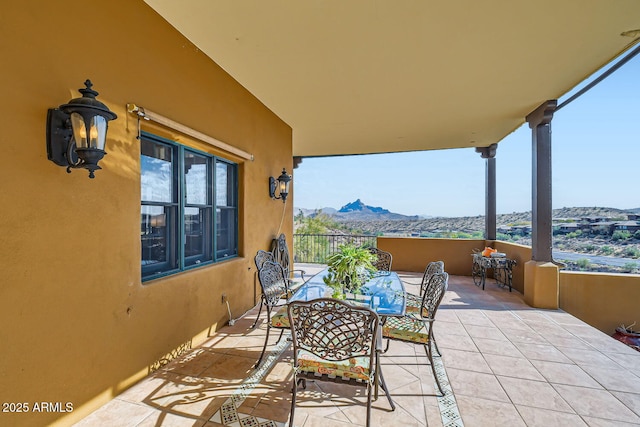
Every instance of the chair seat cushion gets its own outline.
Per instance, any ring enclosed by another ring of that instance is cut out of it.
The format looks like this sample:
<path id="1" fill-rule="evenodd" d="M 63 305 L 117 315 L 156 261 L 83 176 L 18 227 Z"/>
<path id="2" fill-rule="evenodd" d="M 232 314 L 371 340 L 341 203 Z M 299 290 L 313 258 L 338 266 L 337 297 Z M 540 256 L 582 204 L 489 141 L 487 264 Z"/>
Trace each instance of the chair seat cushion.
<path id="1" fill-rule="evenodd" d="M 405 316 L 403 317 L 388 317 L 387 320 L 383 326 L 383 337 L 387 338 L 415 343 L 427 344 L 429 341 L 429 337 L 427 328 L 425 324 L 422 320 L 414 318 L 410 316 Z"/>
<path id="2" fill-rule="evenodd" d="M 351 379 L 359 380 L 367 382 L 371 380 L 371 370 L 369 364 L 370 359 L 368 356 L 358 357 L 353 357 L 347 360 L 341 361 L 331 361 L 323 359 L 304 350 L 300 350 L 298 357 L 298 371 L 312 373 L 316 376 L 320 376 L 325 375 L 332 378 L 342 378 L 346 380 Z"/>
<path id="3" fill-rule="evenodd" d="M 275 328 L 290 328 L 290 324 L 286 305 L 279 308 L 271 317 L 271 326 Z"/>
<path id="4" fill-rule="evenodd" d="M 406 292 L 405 294 L 406 308 L 406 313 L 413 315 L 419 315 L 420 313 L 422 303 L 422 299 L 420 296 Z M 428 312 L 426 308 L 422 310 L 422 317 L 428 317 Z"/>

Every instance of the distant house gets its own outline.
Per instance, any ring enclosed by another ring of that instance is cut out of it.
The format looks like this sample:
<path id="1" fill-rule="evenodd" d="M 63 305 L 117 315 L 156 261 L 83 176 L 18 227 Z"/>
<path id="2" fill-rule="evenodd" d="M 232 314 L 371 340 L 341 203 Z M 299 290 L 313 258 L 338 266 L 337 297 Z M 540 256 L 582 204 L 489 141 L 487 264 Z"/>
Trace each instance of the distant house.
<path id="1" fill-rule="evenodd" d="M 634 220 L 632 221 L 626 221 L 618 222 L 614 223 L 613 231 L 627 231 L 633 234 L 637 231 L 640 231 L 640 221 L 636 221 Z"/>
<path id="2" fill-rule="evenodd" d="M 497 227 L 497 232 L 500 233 L 508 234 L 512 234 L 512 227 L 510 226 L 506 226 L 502 225 Z"/>
<path id="3" fill-rule="evenodd" d="M 603 234 L 608 235 L 612 234 L 615 227 L 616 222 L 604 221 L 599 221 L 589 224 L 589 231 L 593 234 Z"/>
<path id="4" fill-rule="evenodd" d="M 581 229 L 580 225 L 577 223 L 561 223 L 560 224 L 556 224 L 553 228 L 556 233 L 561 234 L 566 234 L 570 233 L 575 232 Z"/>
<path id="5" fill-rule="evenodd" d="M 589 224 L 607 222 L 611 220 L 611 218 L 609 217 L 593 216 L 589 216 L 587 217 L 583 217 L 579 220 L 583 223 L 587 223 Z"/>
<path id="6" fill-rule="evenodd" d="M 627 219 L 630 221 L 640 221 L 640 214 L 627 214 Z"/>
<path id="7" fill-rule="evenodd" d="M 531 226 L 529 225 L 522 225 L 520 226 L 515 226 L 511 227 L 512 229 L 512 234 L 518 234 L 524 236 L 530 235 L 532 230 Z"/>

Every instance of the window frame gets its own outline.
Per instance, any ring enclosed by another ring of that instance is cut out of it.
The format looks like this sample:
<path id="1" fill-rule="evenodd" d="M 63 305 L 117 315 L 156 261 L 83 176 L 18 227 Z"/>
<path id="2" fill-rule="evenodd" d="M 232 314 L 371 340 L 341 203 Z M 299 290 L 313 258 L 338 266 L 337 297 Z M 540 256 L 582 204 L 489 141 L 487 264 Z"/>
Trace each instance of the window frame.
<path id="1" fill-rule="evenodd" d="M 145 206 L 164 206 L 166 218 L 166 233 L 165 261 L 144 265 L 141 251 L 141 279 L 143 283 L 160 278 L 238 257 L 239 235 L 239 202 L 239 167 L 237 163 L 225 158 L 146 132 L 140 132 L 140 152 L 141 160 L 143 155 L 142 144 L 147 142 L 164 146 L 171 150 L 173 162 L 171 168 L 172 202 L 145 201 L 142 194 L 143 186 L 142 178 L 143 170 L 142 160 L 140 166 L 140 191 L 141 250 L 144 250 L 143 211 Z M 217 202 L 217 166 L 220 163 L 227 165 L 227 189 L 233 206 L 219 205 L 224 209 L 233 209 L 232 225 L 228 241 L 232 242 L 232 248 L 225 248 L 223 255 L 218 249 L 218 233 L 221 227 L 217 217 L 219 206 Z M 189 154 L 205 159 L 206 169 L 206 203 L 187 202 L 187 177 L 188 173 L 185 169 L 185 160 Z M 202 236 L 203 253 L 186 257 L 187 249 L 187 231 L 185 210 L 190 208 L 204 209 L 209 212 L 204 216 L 205 224 L 199 224 L 204 228 Z M 167 214 L 167 206 L 175 212 L 175 218 Z"/>

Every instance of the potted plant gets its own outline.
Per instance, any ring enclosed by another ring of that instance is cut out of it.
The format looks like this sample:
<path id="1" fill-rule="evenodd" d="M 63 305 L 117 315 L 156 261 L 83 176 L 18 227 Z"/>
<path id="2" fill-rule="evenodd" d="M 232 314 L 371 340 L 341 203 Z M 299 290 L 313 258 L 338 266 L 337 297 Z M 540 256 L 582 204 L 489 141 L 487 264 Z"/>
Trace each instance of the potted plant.
<path id="1" fill-rule="evenodd" d="M 328 257 L 327 261 L 329 269 L 328 275 L 323 278 L 324 282 L 334 290 L 333 297 L 336 298 L 345 299 L 345 292 L 358 293 L 360 288 L 376 271 L 374 264 L 376 257 L 367 248 L 359 247 L 352 244 L 346 244 L 340 246 L 337 252 Z"/>
<path id="2" fill-rule="evenodd" d="M 635 350 L 640 351 L 640 332 L 634 330 L 631 328 L 635 325 L 635 321 L 632 325 L 628 326 L 622 325 L 616 328 L 615 332 L 612 336 L 619 341 L 635 349 Z"/>

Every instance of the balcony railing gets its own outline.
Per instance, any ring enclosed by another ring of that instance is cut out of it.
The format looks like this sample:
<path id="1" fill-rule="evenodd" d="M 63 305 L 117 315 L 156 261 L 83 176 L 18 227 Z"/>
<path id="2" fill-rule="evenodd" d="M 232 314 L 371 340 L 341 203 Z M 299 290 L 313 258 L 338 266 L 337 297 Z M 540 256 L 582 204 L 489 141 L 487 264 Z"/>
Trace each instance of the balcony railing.
<path id="1" fill-rule="evenodd" d="M 336 252 L 341 245 L 349 243 L 359 246 L 376 247 L 376 236 L 370 235 L 339 235 L 317 234 L 294 234 L 294 262 L 303 263 L 326 263 L 327 257 Z"/>

